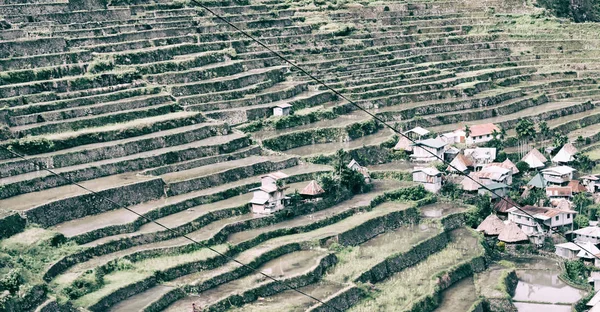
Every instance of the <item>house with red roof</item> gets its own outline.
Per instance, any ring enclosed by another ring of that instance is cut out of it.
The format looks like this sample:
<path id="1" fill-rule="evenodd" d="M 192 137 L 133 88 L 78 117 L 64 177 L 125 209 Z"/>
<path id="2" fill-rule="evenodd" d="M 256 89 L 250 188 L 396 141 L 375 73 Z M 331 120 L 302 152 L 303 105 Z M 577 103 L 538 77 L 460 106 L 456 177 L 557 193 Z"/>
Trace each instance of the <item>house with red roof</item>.
<path id="1" fill-rule="evenodd" d="M 483 124 L 473 125 L 469 126 L 469 136 L 466 136 L 466 131 L 465 127 L 457 130 L 459 134 L 459 132 L 465 133 L 464 139 L 462 138 L 459 140 L 469 145 L 474 144 L 484 143 L 492 140 L 494 136 L 491 134 L 495 131 L 499 133 L 501 129 L 492 123 L 487 123 Z"/>

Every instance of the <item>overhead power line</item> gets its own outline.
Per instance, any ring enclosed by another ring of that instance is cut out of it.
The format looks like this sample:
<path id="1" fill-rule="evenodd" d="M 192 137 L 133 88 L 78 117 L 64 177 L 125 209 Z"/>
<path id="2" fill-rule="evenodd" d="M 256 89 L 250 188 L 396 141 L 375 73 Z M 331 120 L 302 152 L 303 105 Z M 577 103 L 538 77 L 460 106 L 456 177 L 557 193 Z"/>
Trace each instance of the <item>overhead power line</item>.
<path id="1" fill-rule="evenodd" d="M 114 201 L 107 197 L 76 182 L 69 178 L 62 175 L 47 167 L 27 158 L 25 155 L 12 150 L 5 146 L 1 147 L 16 157 L 31 163 L 37 167 L 65 180 L 69 183 L 97 196 L 97 198 L 108 201 L 116 207 L 124 209 L 142 218 L 182 237 L 192 242 L 210 250 L 218 255 L 249 269 L 271 280 L 336 311 L 342 311 L 336 307 L 284 282 L 253 267 L 243 263 L 217 250 L 210 246 L 206 246 L 186 235 L 180 235 L 175 230 Z M 374 114 L 370 112 L 324 82 L 287 58 L 247 32 L 234 24 L 210 8 L 195 0 L 189 0 L 195 5 L 205 10 L 240 33 L 247 37 L 286 63 L 290 65 L 317 83 L 321 85 L 339 97 L 365 113 L 397 134 L 409 140 L 411 143 L 416 144 L 416 141 L 395 128 Z M 507 198 L 500 196 L 495 192 L 477 180 L 468 175 L 464 175 L 469 179 L 496 196 L 502 200 L 510 203 Z M 424 150 L 440 161 L 461 174 L 462 172 L 447 161 L 425 148 Z M 517 205 L 516 208 L 528 216 L 533 218 L 534 217 Z M 574 244 L 590 254 L 593 254 L 580 245 L 576 243 Z M 597 255 L 593 256 L 600 259 Z M 563 233 L 558 232 L 560 236 Z"/>

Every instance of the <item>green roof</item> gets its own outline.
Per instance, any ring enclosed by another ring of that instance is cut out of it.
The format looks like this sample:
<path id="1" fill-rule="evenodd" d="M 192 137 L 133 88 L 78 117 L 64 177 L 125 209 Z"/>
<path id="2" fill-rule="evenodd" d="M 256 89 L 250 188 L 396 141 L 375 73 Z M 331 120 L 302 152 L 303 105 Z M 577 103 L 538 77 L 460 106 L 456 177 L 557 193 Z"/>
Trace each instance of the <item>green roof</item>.
<path id="1" fill-rule="evenodd" d="M 506 188 L 509 186 L 503 183 L 492 183 L 487 185 L 486 185 L 484 189 L 484 187 L 480 187 L 485 190 L 489 189 L 492 190 L 498 189 L 505 188 Z"/>
<path id="2" fill-rule="evenodd" d="M 527 184 L 527 185 L 532 186 L 538 188 L 544 188 L 547 186 L 547 182 L 544 179 L 540 173 L 539 173 L 531 179 Z"/>

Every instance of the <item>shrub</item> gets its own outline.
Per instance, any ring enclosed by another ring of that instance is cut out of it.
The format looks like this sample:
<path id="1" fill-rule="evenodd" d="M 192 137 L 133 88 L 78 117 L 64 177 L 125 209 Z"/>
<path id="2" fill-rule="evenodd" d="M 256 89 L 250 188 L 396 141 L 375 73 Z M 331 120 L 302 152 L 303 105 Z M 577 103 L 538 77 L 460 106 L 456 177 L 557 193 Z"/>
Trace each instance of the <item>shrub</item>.
<path id="1" fill-rule="evenodd" d="M 583 215 L 577 215 L 574 219 L 574 221 L 576 228 L 583 228 L 588 226 L 589 224 L 589 219 L 587 216 Z"/>
<path id="2" fill-rule="evenodd" d="M 21 270 L 17 268 L 10 270 L 0 278 L 0 291 L 8 290 L 12 295 L 18 291 L 20 286 L 24 283 L 24 281 Z"/>
<path id="3" fill-rule="evenodd" d="M 501 252 L 504 252 L 506 247 L 506 244 L 503 242 L 501 241 L 496 244 L 497 249 Z"/>
<path id="4" fill-rule="evenodd" d="M 523 173 L 529 171 L 530 167 L 529 164 L 523 161 L 520 161 L 515 164 L 520 173 Z"/>

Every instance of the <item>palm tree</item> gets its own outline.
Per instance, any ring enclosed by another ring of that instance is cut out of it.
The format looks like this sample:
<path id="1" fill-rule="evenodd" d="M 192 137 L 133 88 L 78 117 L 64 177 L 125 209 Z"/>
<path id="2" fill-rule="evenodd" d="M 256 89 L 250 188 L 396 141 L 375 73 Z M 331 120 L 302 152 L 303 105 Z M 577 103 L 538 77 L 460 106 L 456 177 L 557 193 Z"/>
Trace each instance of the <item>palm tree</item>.
<path id="1" fill-rule="evenodd" d="M 466 144 L 466 139 L 470 137 L 471 131 L 469 126 L 467 125 L 466 124 L 464 129 L 465 135 L 465 142 Z"/>

